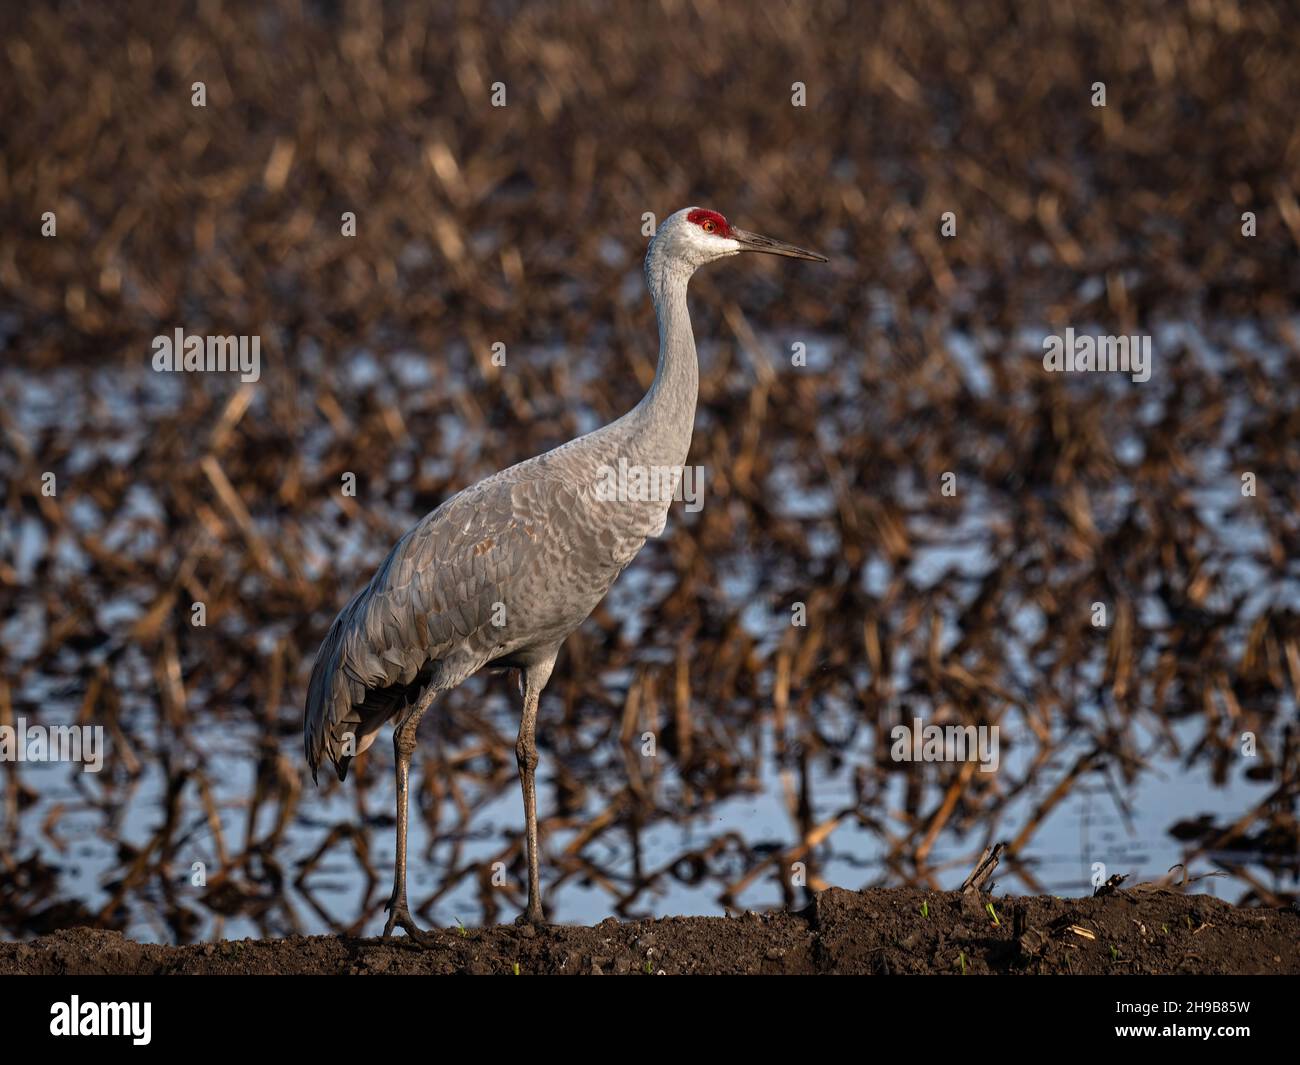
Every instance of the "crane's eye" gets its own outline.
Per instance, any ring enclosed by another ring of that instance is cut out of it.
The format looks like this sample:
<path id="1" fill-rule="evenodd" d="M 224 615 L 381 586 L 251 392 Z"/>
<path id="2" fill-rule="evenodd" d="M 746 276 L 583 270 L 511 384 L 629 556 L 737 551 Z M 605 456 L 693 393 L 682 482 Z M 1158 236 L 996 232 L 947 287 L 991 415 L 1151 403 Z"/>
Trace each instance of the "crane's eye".
<path id="1" fill-rule="evenodd" d="M 716 224 L 711 220 L 706 220 L 702 223 L 702 227 L 705 232 L 711 234 L 715 232 L 716 228 Z"/>

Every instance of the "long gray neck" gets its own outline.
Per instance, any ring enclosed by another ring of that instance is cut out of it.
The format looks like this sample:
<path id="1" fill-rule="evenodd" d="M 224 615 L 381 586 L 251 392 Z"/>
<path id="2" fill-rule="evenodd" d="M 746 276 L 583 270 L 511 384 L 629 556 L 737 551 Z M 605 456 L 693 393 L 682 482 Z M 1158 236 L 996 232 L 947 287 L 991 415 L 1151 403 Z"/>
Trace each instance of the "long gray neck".
<path id="1" fill-rule="evenodd" d="M 683 465 L 689 450 L 698 393 L 698 363 L 687 303 L 687 288 L 692 271 L 684 264 L 666 255 L 657 255 L 653 249 L 646 262 L 646 277 L 655 311 L 660 337 L 660 353 L 655 377 L 647 393 L 630 415 L 637 426 L 635 447 L 645 462 L 661 465 Z"/>

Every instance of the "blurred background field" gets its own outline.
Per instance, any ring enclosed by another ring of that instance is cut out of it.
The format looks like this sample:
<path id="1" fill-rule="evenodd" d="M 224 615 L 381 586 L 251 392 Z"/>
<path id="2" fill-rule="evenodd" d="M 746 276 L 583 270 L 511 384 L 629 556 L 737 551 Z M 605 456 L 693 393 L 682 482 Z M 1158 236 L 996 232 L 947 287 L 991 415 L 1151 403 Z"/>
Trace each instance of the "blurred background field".
<path id="1" fill-rule="evenodd" d="M 310 662 L 329 621 L 412 521 L 469 482 L 618 416 L 649 386 L 658 346 L 640 272 L 643 217 L 695 203 L 832 256 L 824 269 L 747 260 L 704 271 L 692 285 L 702 384 L 691 462 L 706 470 L 703 511 L 679 508 L 564 653 L 542 703 L 540 794 L 548 901 L 561 920 L 799 905 L 821 885 L 958 884 L 987 842 L 1008 839 L 999 890 L 1086 894 L 1095 869 L 1173 881 L 1271 906 L 1297 896 L 1300 649 L 1298 326 L 1300 23 L 1290 3 L 730 3 L 666 0 L 654 4 L 56 3 L 0 11 L 0 722 L 102 724 L 110 752 L 98 776 L 64 765 L 0 764 L 0 925 L 10 937 L 91 922 L 152 940 L 377 927 L 392 865 L 391 745 L 377 742 L 347 782 L 312 786 L 301 754 L 301 709 Z M 510 679 L 477 678 L 426 716 L 417 760 L 411 905 L 425 921 L 474 923 L 514 917 L 525 869 L 513 748 L 519 705 Z M 889 729 L 916 719 L 1001 727 L 1002 769 L 891 761 Z M 1152 378 L 1043 372 L 1042 337 L 1063 329 L 1154 337 Z M 152 372 L 150 340 L 175 330 L 261 336 L 262 379 Z"/>

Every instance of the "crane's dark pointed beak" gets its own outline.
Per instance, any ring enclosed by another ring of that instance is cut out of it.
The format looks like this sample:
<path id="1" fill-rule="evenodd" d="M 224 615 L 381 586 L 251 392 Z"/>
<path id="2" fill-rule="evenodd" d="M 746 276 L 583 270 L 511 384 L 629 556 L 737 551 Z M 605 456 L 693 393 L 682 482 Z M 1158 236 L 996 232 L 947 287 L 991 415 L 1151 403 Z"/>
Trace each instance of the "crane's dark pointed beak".
<path id="1" fill-rule="evenodd" d="M 729 235 L 740 244 L 743 251 L 761 252 L 817 262 L 828 262 L 827 258 L 817 253 L 800 248 L 791 244 L 770 238 L 732 226 L 729 230 Z"/>

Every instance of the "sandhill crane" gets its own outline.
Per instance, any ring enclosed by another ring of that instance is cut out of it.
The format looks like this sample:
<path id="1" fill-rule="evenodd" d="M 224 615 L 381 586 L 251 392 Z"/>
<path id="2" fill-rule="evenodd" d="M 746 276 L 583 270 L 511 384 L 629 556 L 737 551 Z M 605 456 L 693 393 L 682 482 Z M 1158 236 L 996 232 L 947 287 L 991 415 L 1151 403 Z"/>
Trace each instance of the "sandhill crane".
<path id="1" fill-rule="evenodd" d="M 749 250 L 825 263 L 823 256 L 740 229 L 712 210 L 686 207 L 660 224 L 645 257 L 645 273 L 661 337 L 656 375 L 647 393 L 629 413 L 597 430 L 478 482 L 445 501 L 402 537 L 367 584 L 335 618 L 317 654 L 307 693 L 304 724 L 305 753 L 314 775 L 326 756 L 343 780 L 351 759 L 371 745 L 382 724 L 395 717 L 396 811 L 395 878 L 384 935 L 399 926 L 416 941 L 426 938 L 409 913 L 406 890 L 408 776 L 418 723 L 438 693 L 448 691 L 485 666 L 520 670 L 523 708 L 516 749 L 524 805 L 529 884 L 527 909 L 519 921 L 542 922 L 535 784 L 537 703 L 565 639 L 588 617 L 648 538 L 660 535 L 691 441 L 698 386 L 696 351 L 686 300 L 689 280 L 699 266 Z M 643 492 L 610 492 L 610 470 L 674 470 L 651 499 Z"/>

